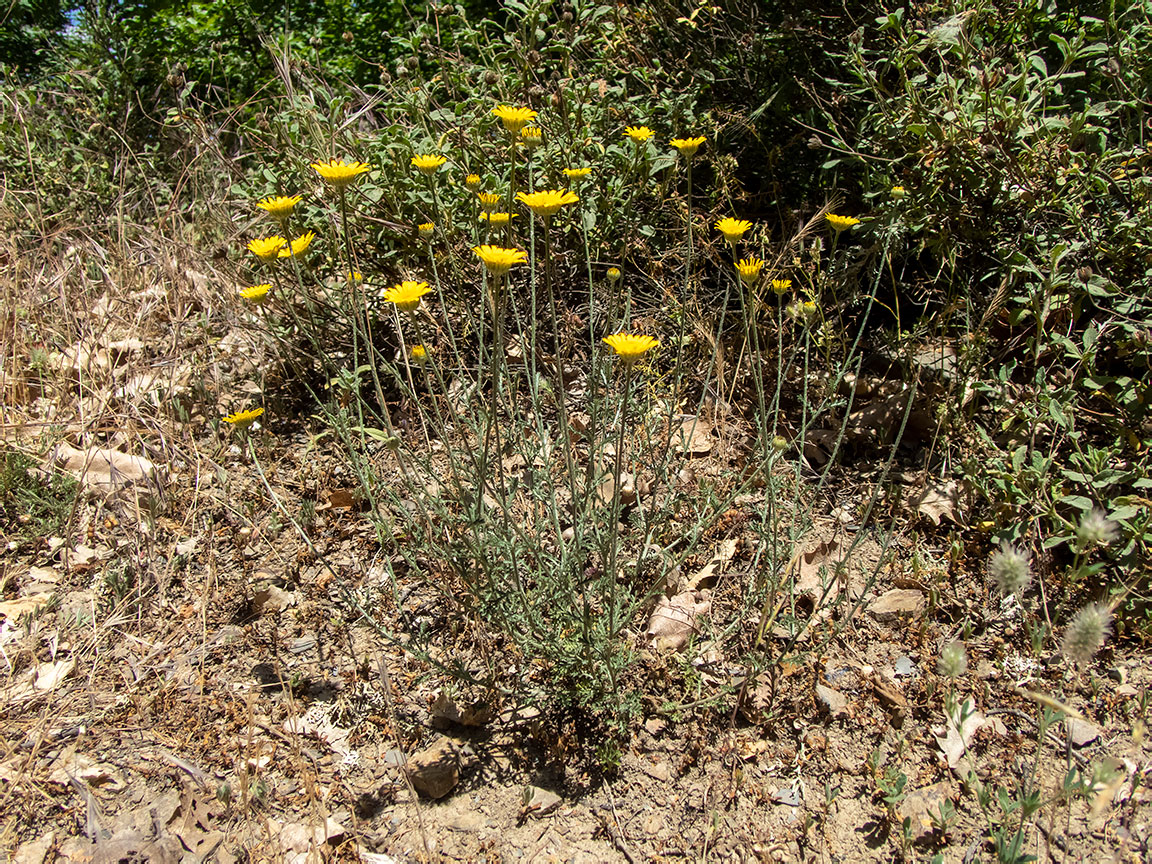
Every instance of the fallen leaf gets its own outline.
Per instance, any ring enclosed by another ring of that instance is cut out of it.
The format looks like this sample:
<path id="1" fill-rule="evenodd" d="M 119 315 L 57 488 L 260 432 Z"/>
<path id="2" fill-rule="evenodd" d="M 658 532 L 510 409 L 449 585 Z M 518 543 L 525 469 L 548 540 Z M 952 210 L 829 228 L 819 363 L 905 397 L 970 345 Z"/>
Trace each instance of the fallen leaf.
<path id="1" fill-rule="evenodd" d="M 706 591 L 684 591 L 669 599 L 662 595 L 658 600 L 647 627 L 646 636 L 651 645 L 661 651 L 670 652 L 682 649 L 697 630 L 697 619 L 710 612 L 712 603 Z"/>
<path id="2" fill-rule="evenodd" d="M 923 489 L 909 496 L 908 505 L 911 509 L 928 517 L 934 525 L 940 525 L 942 519 L 946 518 L 953 523 L 960 524 L 957 514 L 959 503 L 959 485 L 951 480 L 942 484 L 929 481 Z"/>
<path id="3" fill-rule="evenodd" d="M 716 571 L 722 569 L 734 556 L 739 544 L 738 538 L 730 538 L 723 541 L 712 559 L 683 585 L 682 590 L 691 591 L 700 587 L 706 582 L 712 582 L 716 575 Z"/>
<path id="4" fill-rule="evenodd" d="M 692 416 L 679 418 L 679 426 L 674 428 L 671 438 L 672 447 L 676 452 L 695 457 L 708 455 L 712 451 L 713 445 L 711 424 L 703 418 Z"/>
<path id="5" fill-rule="evenodd" d="M 26 614 L 32 614 L 49 603 L 55 595 L 51 592 L 33 595 L 0 602 L 0 615 L 10 622 L 14 623 L 22 616 Z"/>
<path id="6" fill-rule="evenodd" d="M 971 700 L 966 700 L 962 707 L 967 713 L 960 727 L 956 727 L 955 718 L 947 716 L 945 727 L 937 727 L 933 729 L 934 737 L 944 756 L 950 769 L 954 769 L 958 766 L 972 739 L 976 732 L 985 725 L 984 715 L 973 709 Z"/>

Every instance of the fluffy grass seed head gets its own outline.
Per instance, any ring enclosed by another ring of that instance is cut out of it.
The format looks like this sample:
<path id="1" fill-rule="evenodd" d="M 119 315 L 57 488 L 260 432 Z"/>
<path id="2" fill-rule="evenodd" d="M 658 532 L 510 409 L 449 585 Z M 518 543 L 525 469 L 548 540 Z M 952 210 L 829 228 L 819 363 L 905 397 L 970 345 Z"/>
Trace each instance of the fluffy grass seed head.
<path id="1" fill-rule="evenodd" d="M 228 415 L 224 416 L 222 420 L 237 429 L 244 430 L 264 414 L 264 407 L 258 407 L 258 408 L 241 411 Z"/>
<path id="2" fill-rule="evenodd" d="M 1004 596 L 1022 594 L 1030 582 L 1031 576 L 1029 558 L 1027 554 L 1004 542 L 1001 547 L 990 556 L 988 564 L 988 574 L 999 590 Z"/>
<path id="3" fill-rule="evenodd" d="M 654 136 L 655 132 L 646 126 L 628 126 L 623 133 L 637 145 L 645 143 Z"/>
<path id="4" fill-rule="evenodd" d="M 782 295 L 786 293 L 791 289 L 792 283 L 792 279 L 773 279 L 771 282 L 773 292 L 778 295 Z"/>
<path id="5" fill-rule="evenodd" d="M 534 150 L 543 143 L 543 130 L 539 127 L 526 126 L 520 130 L 520 140 L 524 147 L 529 151 Z"/>
<path id="6" fill-rule="evenodd" d="M 274 218 L 280 221 L 287 219 L 291 214 L 297 204 L 302 200 L 302 195 L 294 196 L 276 196 L 263 199 L 257 202 L 256 206 L 266 211 Z"/>
<path id="7" fill-rule="evenodd" d="M 505 129 L 512 134 L 516 134 L 537 117 L 537 111 L 524 107 L 516 107 L 505 105 L 499 105 L 491 112 L 501 120 Z"/>
<path id="8" fill-rule="evenodd" d="M 386 290 L 383 295 L 384 299 L 395 304 L 400 310 L 408 312 L 414 311 L 419 307 L 421 298 L 431 290 L 428 283 L 409 280 L 405 280 L 398 285 Z"/>
<path id="9" fill-rule="evenodd" d="M 608 268 L 606 275 L 610 283 L 615 283 L 619 281 L 621 277 L 621 272 L 619 268 L 613 266 Z"/>
<path id="10" fill-rule="evenodd" d="M 365 163 L 357 161 L 349 162 L 334 159 L 328 162 L 311 163 L 311 167 L 318 173 L 325 183 L 336 189 L 343 189 L 355 181 L 360 175 L 369 171 L 371 166 Z"/>
<path id="11" fill-rule="evenodd" d="M 279 257 L 284 258 L 298 256 L 307 250 L 316 236 L 314 232 L 310 231 L 299 236 L 290 242 L 277 253 Z"/>
<path id="12" fill-rule="evenodd" d="M 418 224 L 417 228 L 419 237 L 424 240 L 430 240 L 433 236 L 435 232 L 435 225 L 431 222 Z"/>
<path id="13" fill-rule="evenodd" d="M 1061 651 L 1072 664 L 1081 665 L 1088 662 L 1102 646 L 1110 633 L 1111 614 L 1108 606 L 1101 604 L 1091 604 L 1079 610 L 1066 629 L 1061 642 Z"/>
<path id="14" fill-rule="evenodd" d="M 276 258 L 278 253 L 287 242 L 283 237 L 277 235 L 263 238 L 257 238 L 252 240 L 247 244 L 247 248 L 260 259 L 267 260 Z"/>
<path id="15" fill-rule="evenodd" d="M 519 192 L 516 198 L 531 210 L 536 216 L 546 219 L 556 214 L 563 206 L 578 202 L 579 198 L 576 194 L 568 190 L 547 190 L 529 193 Z"/>
<path id="16" fill-rule="evenodd" d="M 957 641 L 952 641 L 943 646 L 937 665 L 937 670 L 940 675 L 954 680 L 959 678 L 967 671 L 968 660 L 964 643 Z"/>
<path id="17" fill-rule="evenodd" d="M 491 212 L 505 200 L 501 194 L 492 192 L 478 192 L 477 197 L 480 202 L 481 208 L 483 212 Z"/>
<path id="18" fill-rule="evenodd" d="M 480 188 L 482 181 L 479 175 L 472 173 L 473 174 L 468 174 L 465 180 L 465 186 L 470 191 L 475 192 Z"/>
<path id="19" fill-rule="evenodd" d="M 482 212 L 479 218 L 494 227 L 507 225 L 513 217 L 514 218 L 519 214 L 512 214 L 504 212 Z"/>
<path id="20" fill-rule="evenodd" d="M 741 240 L 744 234 L 752 228 L 752 223 L 746 220 L 741 220 L 730 217 L 725 217 L 715 222 L 715 227 L 722 233 L 729 244 L 734 245 Z"/>
<path id="21" fill-rule="evenodd" d="M 478 256 L 492 275 L 501 276 L 509 272 L 513 265 L 526 263 L 528 259 L 527 253 L 521 250 L 505 248 L 488 244 L 484 244 L 473 248 L 474 253 Z"/>
<path id="22" fill-rule="evenodd" d="M 764 263 L 764 260 L 754 257 L 750 257 L 737 262 L 736 267 L 742 281 L 748 286 L 752 286 L 759 280 Z"/>
<path id="23" fill-rule="evenodd" d="M 658 340 L 646 334 L 617 333 L 603 338 L 603 342 L 609 345 L 624 364 L 630 366 L 640 360 L 646 353 L 659 344 Z"/>
<path id="24" fill-rule="evenodd" d="M 1102 510 L 1093 509 L 1083 515 L 1076 529 L 1076 535 L 1080 551 L 1086 551 L 1096 546 L 1107 545 L 1116 539 L 1117 527 L 1116 523 L 1108 519 Z"/>
<path id="25" fill-rule="evenodd" d="M 434 174 L 447 162 L 447 158 L 441 155 L 433 154 L 417 154 L 411 158 L 411 164 L 425 175 L 430 176 Z"/>
<path id="26" fill-rule="evenodd" d="M 836 215 L 828 213 L 825 217 L 829 225 L 838 233 L 839 233 L 856 225 L 860 224 L 860 220 L 852 217 Z"/>
<path id="27" fill-rule="evenodd" d="M 266 300 L 268 294 L 272 287 L 270 284 L 262 284 L 244 288 L 239 291 L 239 295 L 246 300 L 256 305 L 262 305 Z"/>
<path id="28" fill-rule="evenodd" d="M 591 167 L 582 167 L 578 168 L 567 168 L 563 169 L 563 173 L 569 178 L 574 180 L 583 179 L 589 176 L 592 170 Z"/>
<path id="29" fill-rule="evenodd" d="M 690 159 L 695 156 L 699 148 L 707 139 L 703 136 L 683 139 L 673 139 L 668 143 L 679 152 L 684 158 Z"/>

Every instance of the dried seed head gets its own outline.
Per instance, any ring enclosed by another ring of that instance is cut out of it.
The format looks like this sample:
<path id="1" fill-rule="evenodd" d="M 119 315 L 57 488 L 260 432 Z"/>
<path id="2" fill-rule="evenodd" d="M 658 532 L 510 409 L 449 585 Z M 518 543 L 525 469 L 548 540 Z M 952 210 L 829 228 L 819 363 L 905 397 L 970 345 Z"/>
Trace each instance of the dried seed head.
<path id="1" fill-rule="evenodd" d="M 1111 615 L 1109 607 L 1102 604 L 1091 604 L 1079 610 L 1065 631 L 1061 644 L 1061 651 L 1072 664 L 1083 664 L 1090 660 L 1101 647 L 1111 631 L 1110 623 Z"/>
<path id="2" fill-rule="evenodd" d="M 988 573 L 1000 592 L 1005 596 L 1023 593 L 1031 579 L 1028 555 L 1006 543 L 989 558 Z"/>
<path id="3" fill-rule="evenodd" d="M 947 644 L 942 648 L 937 667 L 939 674 L 950 679 L 957 679 L 967 671 L 967 658 L 965 646 L 962 642 L 954 641 Z"/>
<path id="4" fill-rule="evenodd" d="M 1094 509 L 1084 514 L 1076 530 L 1077 541 L 1082 552 L 1099 545 L 1106 545 L 1115 539 L 1117 527 L 1115 522 L 1108 519 L 1102 510 Z"/>

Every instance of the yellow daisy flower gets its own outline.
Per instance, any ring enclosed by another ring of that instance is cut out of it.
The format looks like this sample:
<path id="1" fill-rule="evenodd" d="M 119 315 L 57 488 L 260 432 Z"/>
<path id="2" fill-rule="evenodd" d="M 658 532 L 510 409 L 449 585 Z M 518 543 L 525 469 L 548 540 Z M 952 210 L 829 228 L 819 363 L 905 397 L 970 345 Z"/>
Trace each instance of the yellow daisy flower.
<path id="1" fill-rule="evenodd" d="M 279 257 L 284 258 L 296 256 L 306 251 L 316 236 L 314 232 L 309 231 L 293 240 L 284 248 L 280 249 L 278 253 Z"/>
<path id="2" fill-rule="evenodd" d="M 527 150 L 534 150 L 542 144 L 542 129 L 538 127 L 530 127 L 526 126 L 520 130 L 521 142 Z"/>
<path id="3" fill-rule="evenodd" d="M 860 220 L 852 217 L 842 216 L 831 214 L 826 214 L 826 219 L 829 224 L 837 233 L 850 228 L 860 223 Z"/>
<path id="4" fill-rule="evenodd" d="M 527 253 L 521 250 L 504 248 L 492 245 L 485 244 L 473 248 L 474 252 L 483 262 L 492 275 L 499 276 L 506 274 L 513 265 L 526 263 L 528 259 Z"/>
<path id="5" fill-rule="evenodd" d="M 480 202 L 483 212 L 490 212 L 504 201 L 504 196 L 498 193 L 486 192 L 481 192 L 476 194 Z"/>
<path id="6" fill-rule="evenodd" d="M 672 139 L 669 143 L 673 148 L 677 149 L 682 156 L 690 159 L 696 154 L 699 148 L 707 139 L 703 136 L 684 139 Z"/>
<path id="7" fill-rule="evenodd" d="M 480 175 L 474 174 L 468 174 L 465 180 L 465 187 L 474 192 L 478 190 L 482 182 Z"/>
<path id="8" fill-rule="evenodd" d="M 441 155 L 429 154 L 419 154 L 411 157 L 411 164 L 421 172 L 426 175 L 431 175 L 437 172 L 441 166 L 447 162 L 447 158 Z"/>
<path id="9" fill-rule="evenodd" d="M 358 176 L 371 170 L 371 166 L 365 163 L 357 161 L 349 162 L 334 159 L 329 162 L 312 163 L 311 167 L 320 175 L 324 182 L 336 189 L 341 189 L 349 185 L 356 180 Z"/>
<path id="10" fill-rule="evenodd" d="M 363 277 L 361 271 L 350 271 L 346 276 L 347 280 L 353 282 L 363 282 Z"/>
<path id="11" fill-rule="evenodd" d="M 247 244 L 247 248 L 259 258 L 267 260 L 275 258 L 280 250 L 287 242 L 282 236 L 272 236 L 270 237 L 253 239 Z"/>
<path id="12" fill-rule="evenodd" d="M 891 188 L 890 193 L 892 198 L 896 200 L 904 199 L 907 195 L 906 188 L 900 185 L 896 185 Z"/>
<path id="13" fill-rule="evenodd" d="M 760 258 L 751 257 L 746 259 L 741 260 L 735 265 L 743 282 L 747 285 L 751 286 L 759 279 L 764 263 Z"/>
<path id="14" fill-rule="evenodd" d="M 501 119 L 505 129 L 509 132 L 515 134 L 519 133 L 521 129 L 536 118 L 537 112 L 525 107 L 514 107 L 506 105 L 499 105 L 491 112 Z"/>
<path id="15" fill-rule="evenodd" d="M 263 284 L 244 288 L 239 291 L 239 295 L 246 300 L 258 305 L 263 303 L 272 287 L 270 284 Z"/>
<path id="16" fill-rule="evenodd" d="M 715 226 L 724 236 L 729 243 L 734 245 L 743 237 L 744 233 L 752 227 L 752 223 L 748 221 L 735 219 L 731 217 L 726 217 L 717 221 Z"/>
<path id="17" fill-rule="evenodd" d="M 511 214 L 504 212 L 485 212 L 480 214 L 480 219 L 486 221 L 492 226 L 503 226 L 508 224 L 517 214 Z"/>
<path id="18" fill-rule="evenodd" d="M 417 226 L 419 237 L 426 240 L 431 239 L 435 231 L 434 223 L 429 222 L 425 223 L 422 223 Z"/>
<path id="19" fill-rule="evenodd" d="M 419 307 L 421 298 L 431 290 L 428 283 L 406 280 L 401 283 L 385 291 L 383 295 L 384 299 L 395 304 L 402 311 L 414 311 Z"/>
<path id="20" fill-rule="evenodd" d="M 578 202 L 579 198 L 576 194 L 568 190 L 549 190 L 529 193 L 518 192 L 517 199 L 531 210 L 537 216 L 546 219 L 556 214 L 563 206 Z"/>
<path id="21" fill-rule="evenodd" d="M 411 346 L 409 355 L 411 360 L 419 365 L 423 365 L 427 358 L 427 351 L 422 344 L 417 344 L 412 346 Z"/>
<path id="22" fill-rule="evenodd" d="M 650 350 L 660 343 L 649 335 L 639 334 L 617 333 L 603 338 L 603 342 L 609 345 L 625 365 L 631 365 L 639 360 Z"/>
<path id="23" fill-rule="evenodd" d="M 635 144 L 640 144 L 644 143 L 653 137 L 655 133 L 649 127 L 643 126 L 636 127 L 630 126 L 625 129 L 624 134 L 632 140 Z"/>
<path id="24" fill-rule="evenodd" d="M 620 280 L 621 276 L 621 272 L 619 268 L 612 266 L 606 272 L 606 276 L 610 282 L 614 283 Z"/>
<path id="25" fill-rule="evenodd" d="M 791 289 L 792 283 L 792 279 L 773 279 L 771 283 L 772 289 L 776 294 L 781 295 L 785 294 Z"/>
<path id="26" fill-rule="evenodd" d="M 302 200 L 302 196 L 279 196 L 266 198 L 257 202 L 256 206 L 268 212 L 273 218 L 283 221 L 291 214 L 295 206 Z"/>
<path id="27" fill-rule="evenodd" d="M 592 171 L 591 167 L 582 167 L 578 168 L 567 168 L 562 171 L 568 177 L 572 179 L 582 179 L 588 177 Z"/>
<path id="28" fill-rule="evenodd" d="M 223 422 L 228 423 L 239 429 L 246 429 L 258 418 L 264 414 L 264 408 L 260 407 L 254 409 L 250 409 L 233 413 L 222 418 Z"/>

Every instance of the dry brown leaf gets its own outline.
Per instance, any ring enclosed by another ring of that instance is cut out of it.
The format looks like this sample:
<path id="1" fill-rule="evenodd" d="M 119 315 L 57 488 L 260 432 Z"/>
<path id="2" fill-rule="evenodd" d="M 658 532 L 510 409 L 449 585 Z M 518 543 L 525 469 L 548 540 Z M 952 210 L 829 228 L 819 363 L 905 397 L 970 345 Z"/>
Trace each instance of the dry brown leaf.
<path id="1" fill-rule="evenodd" d="M 722 570 L 725 565 L 733 558 L 739 544 L 738 538 L 730 538 L 723 541 L 713 558 L 682 586 L 682 590 L 689 591 L 699 588 L 706 582 L 714 580 L 718 570 Z"/>
<path id="2" fill-rule="evenodd" d="M 958 766 L 972 739 L 976 732 L 985 725 L 985 718 L 981 713 L 973 710 L 966 718 L 958 729 L 953 717 L 947 717 L 945 728 L 937 727 L 933 729 L 934 737 L 944 756 L 950 769 L 954 769 Z M 971 702 L 965 703 L 970 706 Z"/>
<path id="3" fill-rule="evenodd" d="M 10 622 L 15 623 L 23 614 L 33 614 L 40 608 L 46 605 L 55 595 L 51 592 L 22 597 L 0 602 L 0 615 Z"/>
<path id="4" fill-rule="evenodd" d="M 155 465 L 145 457 L 130 455 L 113 449 L 91 448 L 85 451 L 77 449 L 67 442 L 61 442 L 52 454 L 52 464 L 77 476 L 87 489 L 109 495 L 125 488 L 136 487 L 145 490 L 158 482 L 159 474 Z"/>
<path id="5" fill-rule="evenodd" d="M 699 417 L 692 416 L 679 419 L 679 427 L 674 429 L 672 436 L 672 444 L 674 451 L 696 457 L 705 456 L 711 452 L 713 445 L 711 424 L 706 420 Z"/>
<path id="6" fill-rule="evenodd" d="M 647 625 L 646 636 L 650 644 L 659 650 L 666 652 L 678 651 L 686 646 L 691 636 L 696 632 L 698 619 L 710 612 L 712 603 L 707 591 L 684 591 L 670 598 L 661 595 Z"/>
<path id="7" fill-rule="evenodd" d="M 959 485 L 954 481 L 950 480 L 944 483 L 929 480 L 924 488 L 910 495 L 907 502 L 911 509 L 928 517 L 934 525 L 940 525 L 943 518 L 947 518 L 954 523 L 961 524 L 956 514 L 959 507 Z"/>

